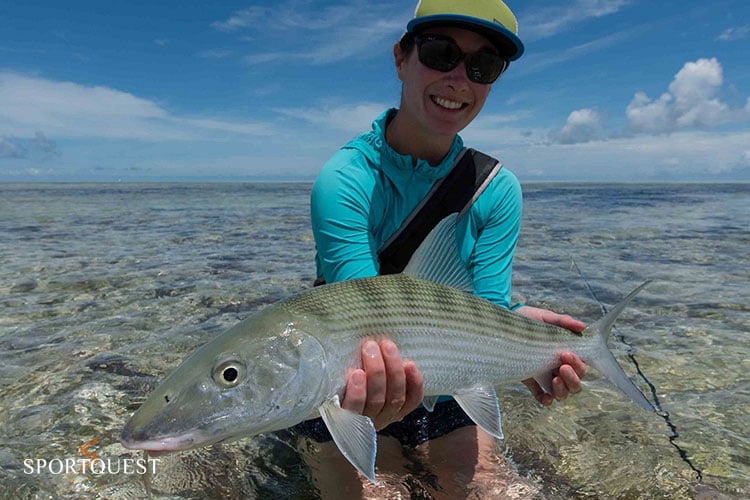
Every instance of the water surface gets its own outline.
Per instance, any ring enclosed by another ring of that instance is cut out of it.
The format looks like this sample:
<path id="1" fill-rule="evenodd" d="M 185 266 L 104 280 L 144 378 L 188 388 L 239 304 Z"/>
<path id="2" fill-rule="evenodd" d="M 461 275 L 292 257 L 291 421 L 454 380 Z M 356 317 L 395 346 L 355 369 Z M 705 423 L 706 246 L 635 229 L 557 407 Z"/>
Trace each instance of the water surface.
<path id="1" fill-rule="evenodd" d="M 314 246 L 309 227 L 309 184 L 108 184 L 0 185 L 0 498 L 68 497 L 142 498 L 149 489 L 154 498 L 253 497 L 316 498 L 316 489 L 289 433 L 272 434 L 164 457 L 151 477 L 135 474 L 27 473 L 24 460 L 81 459 L 79 446 L 96 437 L 95 453 L 116 462 L 141 456 L 116 442 L 121 427 L 158 381 L 196 347 L 267 304 L 308 288 L 314 276 Z M 628 345 L 616 341 L 616 357 L 652 400 L 650 383 L 668 420 L 640 410 L 592 371 L 583 394 L 542 410 L 521 386 L 501 390 L 506 440 L 500 445 L 501 458 L 513 465 L 514 474 L 541 497 L 741 498 L 750 496 L 750 382 L 750 306 L 750 185 L 621 185 L 533 184 L 525 187 L 524 222 L 514 271 L 514 294 L 519 301 L 563 311 L 590 322 L 601 316 L 600 303 L 611 305 L 646 278 L 656 280 L 623 315 L 616 329 Z M 417 498 L 425 498 L 429 488 L 416 476 L 391 478 Z M 638 375 L 630 352 L 647 380 Z"/>

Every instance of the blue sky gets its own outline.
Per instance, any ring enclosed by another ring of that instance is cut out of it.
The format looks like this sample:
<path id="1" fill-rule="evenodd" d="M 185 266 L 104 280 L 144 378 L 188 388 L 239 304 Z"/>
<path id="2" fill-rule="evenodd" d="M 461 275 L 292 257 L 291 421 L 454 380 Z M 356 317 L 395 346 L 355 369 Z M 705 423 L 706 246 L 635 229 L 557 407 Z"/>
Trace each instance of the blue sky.
<path id="1" fill-rule="evenodd" d="M 340 146 L 365 129 L 384 108 L 397 105 L 401 89 L 393 67 L 392 48 L 413 13 L 416 1 L 319 1 L 315 0 L 131 2 L 31 0 L 2 3 L 0 25 L 0 181 L 93 181 L 313 179 L 322 164 Z M 526 53 L 495 83 L 483 112 L 462 134 L 467 144 L 496 156 L 523 181 L 548 180 L 750 180 L 750 3 L 746 0 L 612 0 L 532 1 L 508 0 L 519 21 L 519 34 L 526 45 Z"/>

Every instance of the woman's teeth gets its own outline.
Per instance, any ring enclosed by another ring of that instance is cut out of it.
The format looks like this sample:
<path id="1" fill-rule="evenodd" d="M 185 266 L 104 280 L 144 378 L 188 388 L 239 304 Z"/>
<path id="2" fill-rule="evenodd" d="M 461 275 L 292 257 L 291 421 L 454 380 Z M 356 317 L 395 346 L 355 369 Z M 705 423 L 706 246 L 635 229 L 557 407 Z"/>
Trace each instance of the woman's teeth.
<path id="1" fill-rule="evenodd" d="M 452 110 L 459 109 L 464 106 L 462 102 L 453 101 L 439 97 L 433 95 L 432 99 L 436 104 L 444 108 Z"/>

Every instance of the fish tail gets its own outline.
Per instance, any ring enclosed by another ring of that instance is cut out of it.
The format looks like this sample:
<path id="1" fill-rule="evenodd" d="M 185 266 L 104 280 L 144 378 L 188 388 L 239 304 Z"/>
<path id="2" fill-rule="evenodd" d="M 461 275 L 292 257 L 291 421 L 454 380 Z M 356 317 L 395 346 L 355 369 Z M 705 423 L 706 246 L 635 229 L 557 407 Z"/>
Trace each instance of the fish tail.
<path id="1" fill-rule="evenodd" d="M 597 355 L 588 362 L 602 373 L 621 390 L 644 409 L 656 412 L 656 409 L 628 377 L 619 364 L 607 345 L 607 341 L 616 319 L 632 299 L 652 281 L 648 280 L 634 290 L 614 307 L 603 317 L 586 329 L 593 330 L 598 336 L 599 347 Z"/>

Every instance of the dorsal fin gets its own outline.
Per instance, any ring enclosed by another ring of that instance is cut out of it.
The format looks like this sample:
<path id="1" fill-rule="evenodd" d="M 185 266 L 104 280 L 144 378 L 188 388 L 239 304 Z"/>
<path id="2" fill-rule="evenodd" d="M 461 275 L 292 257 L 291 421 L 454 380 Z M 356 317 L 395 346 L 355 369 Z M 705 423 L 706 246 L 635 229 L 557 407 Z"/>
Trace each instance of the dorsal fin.
<path id="1" fill-rule="evenodd" d="M 403 272 L 409 275 L 449 286 L 469 292 L 473 291 L 473 284 L 471 275 L 468 269 L 461 259 L 456 238 L 457 213 L 453 213 L 441 220 L 433 230 L 428 235 L 414 253 Z"/>

